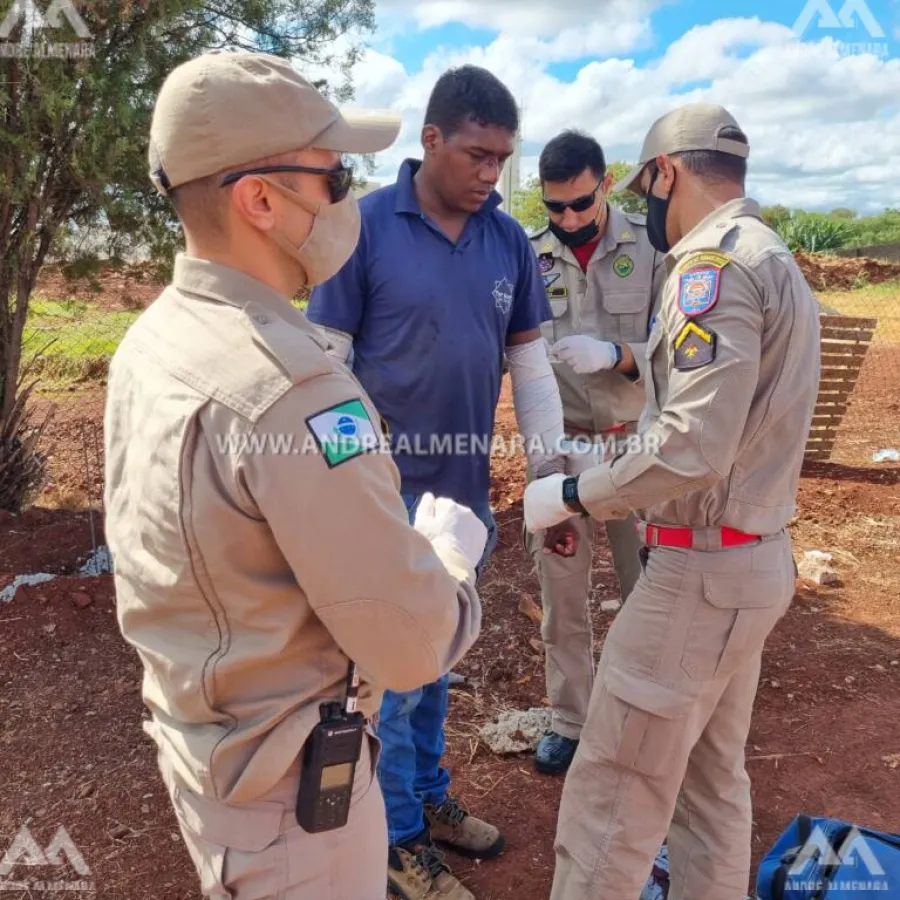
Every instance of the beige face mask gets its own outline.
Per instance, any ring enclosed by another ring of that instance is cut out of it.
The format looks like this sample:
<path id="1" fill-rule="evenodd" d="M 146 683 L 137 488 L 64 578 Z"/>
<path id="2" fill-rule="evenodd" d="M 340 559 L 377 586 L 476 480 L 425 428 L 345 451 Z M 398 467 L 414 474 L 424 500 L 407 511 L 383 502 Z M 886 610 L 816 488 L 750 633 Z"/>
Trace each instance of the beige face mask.
<path id="1" fill-rule="evenodd" d="M 297 192 L 269 178 L 263 178 L 268 183 L 291 201 L 314 216 L 313 226 L 306 240 L 298 247 L 277 231 L 270 232 L 271 239 L 301 266 L 306 276 L 306 284 L 311 286 L 325 282 L 338 272 L 351 256 L 358 242 L 361 228 L 359 206 L 352 191 L 342 200 L 336 203 L 315 205 L 309 202 Z"/>

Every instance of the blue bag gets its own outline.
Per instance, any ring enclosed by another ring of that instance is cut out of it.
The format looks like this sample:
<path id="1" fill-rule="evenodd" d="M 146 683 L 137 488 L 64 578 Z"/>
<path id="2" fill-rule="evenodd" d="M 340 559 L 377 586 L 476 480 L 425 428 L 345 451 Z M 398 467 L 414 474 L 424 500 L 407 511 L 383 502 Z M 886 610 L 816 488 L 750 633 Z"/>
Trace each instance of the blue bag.
<path id="1" fill-rule="evenodd" d="M 756 900 L 893 900 L 900 897 L 900 835 L 875 831 L 838 819 L 798 815 L 782 834 L 760 864 L 757 877 Z"/>

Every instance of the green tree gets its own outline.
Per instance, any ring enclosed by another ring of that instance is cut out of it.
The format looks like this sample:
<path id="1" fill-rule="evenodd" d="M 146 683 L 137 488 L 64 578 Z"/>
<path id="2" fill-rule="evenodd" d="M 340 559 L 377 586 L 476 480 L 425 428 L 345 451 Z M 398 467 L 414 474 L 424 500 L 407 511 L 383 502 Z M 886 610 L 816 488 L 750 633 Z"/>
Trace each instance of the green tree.
<path id="1" fill-rule="evenodd" d="M 833 219 L 848 220 L 855 220 L 858 214 L 853 210 L 849 208 L 845 208 L 837 208 L 831 211 L 828 215 Z"/>
<path id="2" fill-rule="evenodd" d="M 113 251 L 122 253 L 139 246 L 166 253 L 177 245 L 178 235 L 170 205 L 156 194 L 147 178 L 147 141 L 154 100 L 164 77 L 180 62 L 209 49 L 255 49 L 294 59 L 300 65 L 331 65 L 341 73 L 340 84 L 318 84 L 339 101 L 352 95 L 351 72 L 362 48 L 354 44 L 336 56 L 335 39 L 348 34 L 370 32 L 374 27 L 374 0 L 103 0 L 76 4 L 90 35 L 78 34 L 66 19 L 57 28 L 36 30 L 25 14 L 6 40 L 22 49 L 16 56 L 0 56 L 0 435 L 6 435 L 22 382 L 22 334 L 36 277 L 49 252 L 67 235 L 109 233 Z M 65 42 L 84 51 L 64 57 L 48 55 L 45 34 L 57 43 Z M 0 445 L 0 475 L 4 459 L 10 456 L 9 446 Z M 0 0 L 0 19 L 10 7 L 8 0 Z"/>
<path id="3" fill-rule="evenodd" d="M 543 203 L 541 186 L 537 176 L 532 176 L 526 180 L 524 187 L 515 192 L 512 205 L 512 214 L 528 232 L 540 230 L 547 224 L 547 210 Z"/>
<path id="4" fill-rule="evenodd" d="M 783 205 L 775 205 L 773 206 L 763 206 L 761 209 L 762 218 L 769 227 L 777 231 L 781 223 L 785 222 L 791 218 L 791 210 Z"/>
<path id="5" fill-rule="evenodd" d="M 624 190 L 611 194 L 610 202 L 628 213 L 634 213 L 646 215 L 647 209 L 646 199 L 628 190 Z M 613 162 L 608 166 L 608 170 L 614 173 L 615 180 L 614 184 L 618 184 L 633 168 L 633 164 L 622 162 Z"/>

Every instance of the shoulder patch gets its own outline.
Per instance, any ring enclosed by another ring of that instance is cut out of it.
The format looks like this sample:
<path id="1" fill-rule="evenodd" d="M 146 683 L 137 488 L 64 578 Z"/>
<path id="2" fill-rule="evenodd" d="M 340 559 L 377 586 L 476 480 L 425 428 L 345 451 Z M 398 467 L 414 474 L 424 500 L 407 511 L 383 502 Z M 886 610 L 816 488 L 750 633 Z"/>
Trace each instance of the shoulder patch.
<path id="1" fill-rule="evenodd" d="M 684 326 L 676 338 L 673 346 L 674 352 L 674 365 L 677 370 L 686 371 L 701 368 L 713 362 L 716 356 L 717 342 L 717 334 L 711 329 L 704 329 L 694 322 L 689 320 Z"/>
<path id="2" fill-rule="evenodd" d="M 705 251 L 688 255 L 677 267 L 680 274 L 678 302 L 679 310 L 689 318 L 698 316 L 711 310 L 718 302 L 722 269 L 730 263 L 731 259 L 727 255 L 713 251 Z"/>
<path id="3" fill-rule="evenodd" d="M 319 411 L 306 418 L 305 423 L 313 436 L 329 469 L 333 468 L 377 448 L 381 440 L 361 399 L 356 398 Z"/>
<path id="4" fill-rule="evenodd" d="M 538 254 L 538 267 L 541 274 L 545 274 L 551 271 L 555 263 L 554 258 L 550 249 L 545 248 Z"/>

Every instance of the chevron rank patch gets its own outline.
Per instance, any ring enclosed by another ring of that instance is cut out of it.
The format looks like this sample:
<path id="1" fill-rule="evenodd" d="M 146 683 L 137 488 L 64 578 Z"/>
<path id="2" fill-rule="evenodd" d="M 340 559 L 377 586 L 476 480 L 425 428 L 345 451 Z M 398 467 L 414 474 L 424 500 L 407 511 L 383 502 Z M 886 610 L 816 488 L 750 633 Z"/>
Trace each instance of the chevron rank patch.
<path id="1" fill-rule="evenodd" d="M 705 251 L 689 255 L 679 266 L 680 276 L 678 305 L 681 312 L 690 318 L 698 316 L 711 310 L 718 302 L 722 269 L 729 264 L 730 259 L 727 255 L 713 251 Z"/>
<path id="2" fill-rule="evenodd" d="M 373 423 L 360 399 L 354 399 L 320 411 L 307 418 L 306 423 L 330 469 L 379 447 L 379 439 Z"/>
<path id="3" fill-rule="evenodd" d="M 694 322 L 690 321 L 685 324 L 674 343 L 674 362 L 675 368 L 681 371 L 687 371 L 704 367 L 714 361 L 716 356 L 717 336 L 715 332 L 710 329 L 704 329 Z"/>

